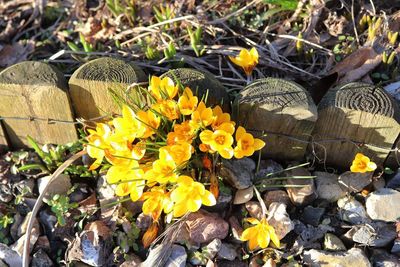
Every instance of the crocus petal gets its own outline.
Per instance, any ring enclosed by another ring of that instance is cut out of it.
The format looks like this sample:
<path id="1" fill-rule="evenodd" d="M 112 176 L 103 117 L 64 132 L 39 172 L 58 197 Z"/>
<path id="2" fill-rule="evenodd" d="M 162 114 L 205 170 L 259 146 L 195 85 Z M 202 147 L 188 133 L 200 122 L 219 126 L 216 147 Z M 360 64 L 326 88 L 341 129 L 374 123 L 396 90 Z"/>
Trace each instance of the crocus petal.
<path id="1" fill-rule="evenodd" d="M 265 142 L 260 139 L 256 139 L 258 138 L 254 139 L 254 150 L 256 150 L 256 151 L 261 149 L 265 146 Z"/>
<path id="2" fill-rule="evenodd" d="M 367 169 L 367 171 L 374 171 L 377 167 L 377 165 L 373 162 L 369 161 L 371 162 L 368 162 Z"/>
<path id="3" fill-rule="evenodd" d="M 202 196 L 202 203 L 207 206 L 212 206 L 216 204 L 216 200 L 213 194 L 210 192 L 206 190 L 204 194 Z"/>
<path id="4" fill-rule="evenodd" d="M 266 248 L 269 245 L 270 241 L 270 237 L 268 233 L 264 233 L 264 231 L 263 231 L 257 235 L 257 241 L 258 245 L 262 248 Z"/>
<path id="5" fill-rule="evenodd" d="M 254 231 L 253 227 L 251 227 L 246 229 L 245 229 L 242 234 L 240 238 L 243 241 L 247 241 L 255 237 L 256 233 L 256 231 Z"/>
<path id="6" fill-rule="evenodd" d="M 245 127 L 244 129 L 242 126 L 241 127 L 240 125 L 236 131 L 235 138 L 237 142 L 242 136 L 242 135 L 246 133 Z"/>
<path id="7" fill-rule="evenodd" d="M 280 241 L 273 227 L 271 226 L 270 225 L 269 230 L 271 240 L 278 249 L 280 246 Z"/>
<path id="8" fill-rule="evenodd" d="M 226 159 L 231 159 L 233 156 L 234 152 L 232 148 L 226 148 L 218 151 L 221 156 Z"/>

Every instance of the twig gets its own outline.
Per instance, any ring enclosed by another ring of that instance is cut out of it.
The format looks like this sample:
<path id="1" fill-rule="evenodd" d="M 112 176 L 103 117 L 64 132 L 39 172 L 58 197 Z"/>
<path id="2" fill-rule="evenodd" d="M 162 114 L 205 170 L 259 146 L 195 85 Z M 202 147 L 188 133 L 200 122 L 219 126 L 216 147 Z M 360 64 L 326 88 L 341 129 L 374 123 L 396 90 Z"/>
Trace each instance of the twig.
<path id="1" fill-rule="evenodd" d="M 69 166 L 76 160 L 86 154 L 86 151 L 82 150 L 65 161 L 51 176 L 48 182 L 42 192 L 39 196 L 34 206 L 30 217 L 28 223 L 23 251 L 22 259 L 23 267 L 29 267 L 30 243 L 31 234 L 34 222 L 38 212 L 42 204 L 45 195 L 52 182 Z"/>

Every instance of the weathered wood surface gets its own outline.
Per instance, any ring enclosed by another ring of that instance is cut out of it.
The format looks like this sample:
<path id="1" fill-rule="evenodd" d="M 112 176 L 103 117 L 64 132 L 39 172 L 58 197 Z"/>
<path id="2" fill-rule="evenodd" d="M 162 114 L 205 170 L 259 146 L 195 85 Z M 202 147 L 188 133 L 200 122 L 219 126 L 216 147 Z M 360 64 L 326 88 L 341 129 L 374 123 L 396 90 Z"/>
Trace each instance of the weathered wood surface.
<path id="1" fill-rule="evenodd" d="M 390 152 L 387 150 L 392 147 L 400 133 L 400 115 L 399 108 L 390 96 L 380 88 L 372 85 L 361 83 L 350 83 L 330 90 L 323 98 L 318 106 L 319 117 L 313 132 L 314 140 L 323 146 L 314 146 L 320 158 L 326 157 L 326 162 L 331 165 L 338 166 L 349 166 L 357 152 L 361 152 L 368 156 L 378 164 L 382 164 Z M 344 142 L 330 141 L 338 139 L 349 140 Z M 369 144 L 371 145 L 358 146 L 354 143 Z M 320 142 L 317 140 L 329 140 Z"/>
<path id="2" fill-rule="evenodd" d="M 96 118 L 105 115 L 118 113 L 119 109 L 109 90 L 110 89 L 114 90 L 119 96 L 125 97 L 127 88 L 131 84 L 146 82 L 147 78 L 143 71 L 138 67 L 132 63 L 127 63 L 122 60 L 105 57 L 93 60 L 81 66 L 74 72 L 69 81 L 70 93 L 76 116 L 88 119 Z"/>
<path id="3" fill-rule="evenodd" d="M 304 158 L 307 146 L 307 142 L 312 132 L 318 116 L 316 107 L 307 91 L 298 84 L 280 79 L 274 78 L 268 78 L 255 81 L 240 92 L 235 105 L 238 105 L 238 118 L 239 124 L 250 130 L 256 130 L 255 134 L 259 136 L 263 130 L 268 135 L 262 139 L 267 143 L 263 151 L 263 156 L 275 159 L 292 160 L 300 160 Z M 306 140 L 306 142 L 295 140 L 292 137 Z"/>
<path id="4" fill-rule="evenodd" d="M 4 153 L 2 152 L 6 151 L 7 147 L 9 146 L 7 140 L 7 136 L 6 138 L 5 132 L 3 128 L 4 127 L 2 122 L 0 120 L 0 153 Z"/>
<path id="5" fill-rule="evenodd" d="M 72 122 L 74 120 L 67 92 L 67 84 L 62 74 L 54 67 L 46 63 L 26 61 L 12 66 L 0 72 L 0 116 L 7 117 L 52 119 Z M 74 124 L 61 123 L 49 124 L 48 121 L 32 120 L 5 119 L 3 122 L 5 127 L 6 133 L 13 148 L 20 148 L 27 144 L 26 136 L 30 135 L 41 144 L 48 143 L 53 143 L 62 144 L 73 141 L 77 139 L 77 133 Z"/>
<path id="6" fill-rule="evenodd" d="M 223 104 L 224 110 L 229 111 L 230 107 L 230 100 L 229 95 L 224 87 L 212 74 L 205 72 L 193 69 L 187 68 L 177 68 L 179 69 L 174 69 L 167 72 L 160 77 L 166 76 L 172 79 L 176 82 L 180 82 L 184 87 L 188 87 L 192 89 L 192 91 L 198 95 L 200 99 L 205 95 L 207 95 L 207 105 Z"/>

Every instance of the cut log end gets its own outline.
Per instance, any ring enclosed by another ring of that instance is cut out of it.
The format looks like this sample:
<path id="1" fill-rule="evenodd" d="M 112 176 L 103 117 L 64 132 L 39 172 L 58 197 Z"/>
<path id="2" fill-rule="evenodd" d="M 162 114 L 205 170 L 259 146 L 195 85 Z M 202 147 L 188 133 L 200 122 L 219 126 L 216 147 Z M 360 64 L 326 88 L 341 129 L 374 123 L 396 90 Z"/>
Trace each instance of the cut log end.
<path id="1" fill-rule="evenodd" d="M 175 83 L 181 83 L 183 87 L 188 87 L 201 98 L 203 95 L 208 94 L 207 104 L 211 105 L 218 105 L 222 103 L 225 110 L 228 111 L 230 106 L 230 100 L 229 95 L 224 87 L 212 74 L 204 72 L 197 70 L 186 68 L 179 68 L 168 71 L 160 77 L 168 77 L 174 80 Z"/>
<path id="2" fill-rule="evenodd" d="M 236 102 L 238 106 L 238 120 L 240 124 L 253 131 L 255 135 L 259 135 L 263 132 L 268 135 L 262 139 L 267 143 L 262 153 L 264 157 L 268 157 L 286 160 L 299 160 L 304 157 L 308 140 L 318 116 L 316 107 L 307 91 L 298 84 L 280 79 L 274 78 L 268 78 L 255 81 L 240 92 Z M 294 137 L 305 141 L 295 141 Z"/>
<path id="3" fill-rule="evenodd" d="M 369 84 L 361 83 L 350 83 L 331 89 L 324 97 L 318 106 L 319 118 L 317 122 L 313 133 L 316 142 L 321 144 L 322 150 L 317 147 L 316 151 L 322 159 L 326 154 L 326 163 L 335 166 L 342 167 L 350 165 L 356 153 L 360 152 L 365 154 L 378 164 L 383 164 L 388 155 L 400 132 L 399 118 L 400 114 L 398 106 L 394 101 L 383 89 Z"/>
<path id="4" fill-rule="evenodd" d="M 148 79 L 145 74 L 139 67 L 132 63 L 127 63 L 123 60 L 105 57 L 93 60 L 83 65 L 76 71 L 74 73 L 71 78 L 72 80 L 79 79 L 92 81 L 115 82 L 119 83 L 130 84 L 140 82 L 144 82 Z"/>

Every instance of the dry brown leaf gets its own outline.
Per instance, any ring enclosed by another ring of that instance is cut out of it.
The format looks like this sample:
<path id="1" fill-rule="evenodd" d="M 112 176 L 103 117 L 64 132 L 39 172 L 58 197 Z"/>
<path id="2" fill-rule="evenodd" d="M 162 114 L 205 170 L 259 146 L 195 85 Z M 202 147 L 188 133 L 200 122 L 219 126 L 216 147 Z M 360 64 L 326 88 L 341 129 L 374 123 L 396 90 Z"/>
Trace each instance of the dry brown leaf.
<path id="1" fill-rule="evenodd" d="M 15 43 L 11 45 L 4 45 L 2 49 L 0 51 L 0 67 L 7 67 L 16 63 L 27 60 L 28 55 L 34 50 L 34 45 L 33 41 L 28 41 L 27 45 L 23 45 L 22 42 Z"/>
<path id="2" fill-rule="evenodd" d="M 325 22 L 323 22 L 327 29 L 330 35 L 337 37 L 337 36 L 342 34 L 344 33 L 344 29 L 347 25 L 348 23 L 347 19 L 343 16 L 338 16 L 336 12 L 329 12 L 328 16 L 329 17 L 323 21 Z"/>
<path id="3" fill-rule="evenodd" d="M 86 225 L 84 229 L 86 232 L 87 237 L 95 247 L 99 245 L 100 241 L 99 237 L 102 237 L 103 239 L 104 240 L 110 237 L 111 237 L 112 231 L 101 221 L 95 221 Z"/>
<path id="4" fill-rule="evenodd" d="M 340 82 L 349 82 L 354 81 L 360 79 L 364 76 L 370 71 L 374 69 L 378 65 L 379 65 L 382 60 L 382 55 L 377 54 L 374 49 L 370 47 L 361 48 L 354 52 L 339 63 L 333 67 L 333 68 L 330 72 L 330 74 L 337 72 L 339 77 L 341 77 Z"/>

